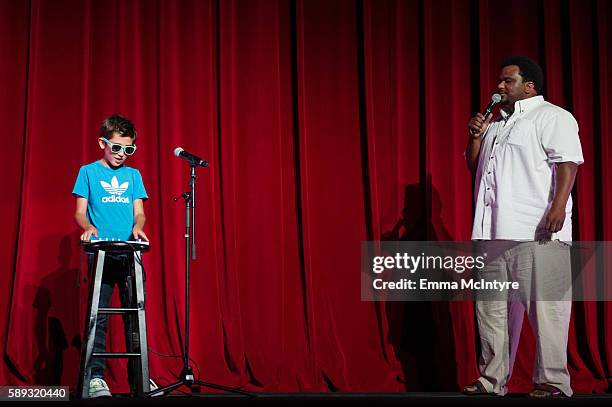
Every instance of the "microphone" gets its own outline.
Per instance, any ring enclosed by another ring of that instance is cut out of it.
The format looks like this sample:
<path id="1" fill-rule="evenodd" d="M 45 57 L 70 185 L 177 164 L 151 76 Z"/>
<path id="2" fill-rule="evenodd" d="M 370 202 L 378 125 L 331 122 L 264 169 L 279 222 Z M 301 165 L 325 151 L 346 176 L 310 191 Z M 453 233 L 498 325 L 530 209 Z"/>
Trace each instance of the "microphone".
<path id="1" fill-rule="evenodd" d="M 490 114 L 493 109 L 495 105 L 501 101 L 501 97 L 502 96 L 497 93 L 496 93 L 492 95 L 491 100 L 487 106 L 485 108 L 482 114 L 486 121 L 487 116 Z"/>
<path id="2" fill-rule="evenodd" d="M 187 152 L 181 147 L 177 147 L 174 151 L 174 155 L 177 157 L 182 158 L 188 161 L 193 165 L 196 165 L 204 167 L 208 167 L 209 163 L 205 160 L 204 160 L 197 156 Z"/>

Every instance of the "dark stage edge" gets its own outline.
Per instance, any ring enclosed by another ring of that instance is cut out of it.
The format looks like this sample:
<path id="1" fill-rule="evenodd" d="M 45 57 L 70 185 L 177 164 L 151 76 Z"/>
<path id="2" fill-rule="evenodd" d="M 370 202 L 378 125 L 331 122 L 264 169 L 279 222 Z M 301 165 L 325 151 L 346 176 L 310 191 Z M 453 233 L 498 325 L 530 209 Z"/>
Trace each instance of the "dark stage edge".
<path id="1" fill-rule="evenodd" d="M 135 398 L 127 396 L 115 396 L 111 398 L 103 398 L 52 403 L 56 405 L 76 404 L 89 406 L 108 405 L 186 406 L 191 405 L 214 406 L 315 406 L 322 405 L 377 406 L 381 405 L 390 406 L 430 405 L 483 406 L 487 405 L 504 406 L 514 405 L 521 406 L 546 406 L 550 405 L 563 406 L 603 405 L 612 406 L 612 394 L 575 395 L 571 398 L 548 400 L 536 400 L 528 398 L 526 394 L 514 394 L 503 397 L 489 396 L 465 396 L 460 393 L 446 392 L 436 393 L 432 392 L 422 393 L 412 392 L 408 393 L 255 393 L 257 397 L 251 397 L 229 394 L 172 395 L 152 398 Z M 43 404 L 50 405 L 51 401 Z"/>

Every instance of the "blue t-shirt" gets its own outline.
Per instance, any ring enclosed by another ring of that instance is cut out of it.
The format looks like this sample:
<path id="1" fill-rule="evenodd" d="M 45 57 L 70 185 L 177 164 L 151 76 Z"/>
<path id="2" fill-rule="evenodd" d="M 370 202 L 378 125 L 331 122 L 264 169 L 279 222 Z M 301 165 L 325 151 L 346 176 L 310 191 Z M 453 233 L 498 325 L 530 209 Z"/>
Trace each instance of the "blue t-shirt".
<path id="1" fill-rule="evenodd" d="M 97 161 L 80 168 L 72 193 L 88 200 L 86 216 L 91 224 L 97 228 L 99 238 L 129 240 L 132 236 L 132 230 L 134 222 L 133 203 L 135 199 L 146 200 L 148 197 L 144 187 L 141 175 L 138 170 L 124 165 L 116 169 L 112 169 Z"/>

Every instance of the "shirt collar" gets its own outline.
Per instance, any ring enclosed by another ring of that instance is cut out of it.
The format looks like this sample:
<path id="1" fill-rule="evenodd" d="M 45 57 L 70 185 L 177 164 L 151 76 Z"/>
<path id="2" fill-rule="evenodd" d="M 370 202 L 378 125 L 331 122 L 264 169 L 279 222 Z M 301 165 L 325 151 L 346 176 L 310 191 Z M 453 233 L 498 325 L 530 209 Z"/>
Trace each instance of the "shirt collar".
<path id="1" fill-rule="evenodd" d="M 524 113 L 536 107 L 544 102 L 544 98 L 541 94 L 536 96 L 525 99 L 516 101 L 514 107 L 514 113 Z M 506 121 L 510 115 L 502 109 L 500 110 L 502 118 Z"/>

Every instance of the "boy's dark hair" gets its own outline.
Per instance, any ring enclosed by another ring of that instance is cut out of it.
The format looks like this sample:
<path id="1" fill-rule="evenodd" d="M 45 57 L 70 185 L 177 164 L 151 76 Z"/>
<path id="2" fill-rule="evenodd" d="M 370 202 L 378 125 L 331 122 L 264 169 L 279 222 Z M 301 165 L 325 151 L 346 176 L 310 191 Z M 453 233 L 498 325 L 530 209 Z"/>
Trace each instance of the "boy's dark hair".
<path id="1" fill-rule="evenodd" d="M 133 139 L 131 140 L 136 140 L 137 133 L 133 124 L 130 120 L 117 114 L 115 114 L 110 116 L 104 120 L 101 126 L 100 132 L 100 136 L 106 139 L 110 139 L 115 132 L 119 134 L 124 137 L 129 137 Z"/>
<path id="2" fill-rule="evenodd" d="M 501 64 L 501 68 L 511 65 L 515 65 L 519 67 L 520 74 L 523 78 L 524 83 L 530 81 L 534 83 L 534 87 L 538 94 L 542 93 L 544 78 L 543 71 L 539 64 L 530 58 L 525 56 L 512 56 L 505 59 Z"/>

